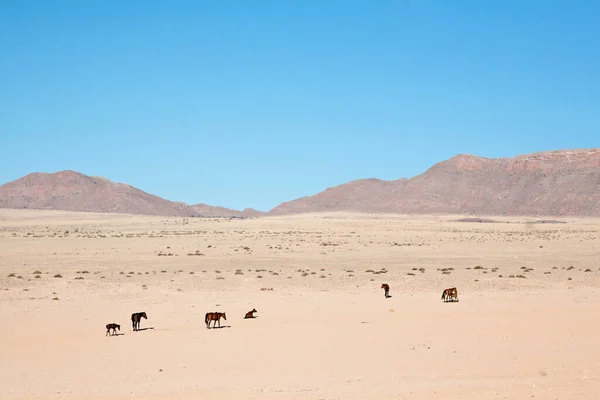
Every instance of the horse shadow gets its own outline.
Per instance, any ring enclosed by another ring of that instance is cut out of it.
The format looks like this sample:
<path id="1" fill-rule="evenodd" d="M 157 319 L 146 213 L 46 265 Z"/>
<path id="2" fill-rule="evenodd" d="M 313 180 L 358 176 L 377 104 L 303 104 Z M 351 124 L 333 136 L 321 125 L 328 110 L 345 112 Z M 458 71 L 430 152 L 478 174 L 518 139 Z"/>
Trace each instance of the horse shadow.
<path id="1" fill-rule="evenodd" d="M 211 327 L 208 329 L 216 329 L 229 328 L 232 326 L 230 325 L 223 325 L 221 326 Z"/>
<path id="2" fill-rule="evenodd" d="M 156 328 L 153 327 L 147 327 L 143 328 L 139 328 L 137 331 L 153 330 Z"/>

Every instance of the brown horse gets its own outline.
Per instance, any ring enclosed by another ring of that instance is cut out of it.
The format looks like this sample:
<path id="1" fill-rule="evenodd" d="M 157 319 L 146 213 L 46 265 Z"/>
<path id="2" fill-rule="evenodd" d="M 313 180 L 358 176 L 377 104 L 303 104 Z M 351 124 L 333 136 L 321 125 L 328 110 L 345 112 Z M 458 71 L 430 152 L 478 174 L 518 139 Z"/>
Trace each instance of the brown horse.
<path id="1" fill-rule="evenodd" d="M 452 287 L 454 288 L 448 288 L 443 291 L 441 299 L 445 302 L 450 301 L 458 301 L 457 295 L 457 291 L 456 287 Z"/>
<path id="2" fill-rule="evenodd" d="M 210 323 L 211 321 L 215 321 L 213 325 L 213 329 L 216 325 L 218 321 L 218 323 L 220 328 L 220 318 L 223 317 L 225 321 L 226 319 L 226 313 L 214 312 L 207 312 L 205 316 L 205 322 L 207 326 L 207 329 L 210 329 Z"/>
<path id="3" fill-rule="evenodd" d="M 131 319 L 133 327 L 133 331 L 137 331 L 139 330 L 140 322 L 141 318 L 147 319 L 147 316 L 145 312 L 140 312 L 132 314 Z"/>
<path id="4" fill-rule="evenodd" d="M 254 309 L 246 313 L 244 319 L 252 318 L 256 318 L 253 314 L 258 311 L 254 308 L 252 308 Z"/>
<path id="5" fill-rule="evenodd" d="M 381 285 L 381 288 L 384 289 L 385 293 L 385 297 L 387 298 L 392 297 L 389 294 L 390 287 L 389 286 L 389 285 L 384 283 L 384 284 Z"/>
<path id="6" fill-rule="evenodd" d="M 111 328 L 113 330 L 113 334 L 116 334 L 116 330 L 119 330 L 120 332 L 120 325 L 115 323 L 110 323 L 106 325 L 106 327 L 107 331 L 105 336 L 107 335 L 111 336 L 110 332 Z"/>

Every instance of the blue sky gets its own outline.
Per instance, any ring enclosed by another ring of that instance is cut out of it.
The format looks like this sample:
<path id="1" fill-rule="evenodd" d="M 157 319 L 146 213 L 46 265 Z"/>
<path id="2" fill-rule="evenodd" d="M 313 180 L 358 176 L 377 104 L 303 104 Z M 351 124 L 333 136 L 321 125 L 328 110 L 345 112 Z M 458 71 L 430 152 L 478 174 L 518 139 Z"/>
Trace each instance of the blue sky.
<path id="1" fill-rule="evenodd" d="M 170 200 L 267 210 L 280 203 L 358 178 L 396 179 L 420 174 L 433 164 L 462 152 L 496 158 L 553 149 L 598 147 L 600 141 L 600 2 L 571 0 L 412 0 L 158 1 L 0 0 L 0 184 L 33 172 L 69 169 L 126 183 Z"/>

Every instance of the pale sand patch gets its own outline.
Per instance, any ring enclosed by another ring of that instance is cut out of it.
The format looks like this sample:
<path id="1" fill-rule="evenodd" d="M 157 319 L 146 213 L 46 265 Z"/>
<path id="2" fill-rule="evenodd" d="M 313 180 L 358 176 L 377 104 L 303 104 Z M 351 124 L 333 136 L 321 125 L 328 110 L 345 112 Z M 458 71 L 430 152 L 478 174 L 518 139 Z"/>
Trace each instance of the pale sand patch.
<path id="1" fill-rule="evenodd" d="M 464 216 L 397 216 L 337 214 L 234 220 L 219 220 L 0 210 L 0 341 L 0 372 L 3 399 L 175 399 L 351 399 L 374 398 L 445 399 L 596 398 L 600 385 L 600 351 L 596 345 L 600 332 L 600 317 L 598 313 L 600 240 L 598 220 L 566 219 L 567 224 L 530 225 L 525 218 L 490 217 L 506 223 L 451 222 Z M 225 311 L 228 318 L 221 329 L 206 330 L 203 319 L 206 311 Z M 460 302 L 444 304 L 440 299 L 443 288 L 457 286 Z M 141 322 L 142 332 L 132 332 L 130 314 L 145 310 L 150 318 Z M 121 336 L 105 337 L 106 323 L 121 323 Z M 390 284 L 392 298 L 384 299 L 382 282 Z M 243 320 L 245 312 L 257 308 L 256 319 Z"/>

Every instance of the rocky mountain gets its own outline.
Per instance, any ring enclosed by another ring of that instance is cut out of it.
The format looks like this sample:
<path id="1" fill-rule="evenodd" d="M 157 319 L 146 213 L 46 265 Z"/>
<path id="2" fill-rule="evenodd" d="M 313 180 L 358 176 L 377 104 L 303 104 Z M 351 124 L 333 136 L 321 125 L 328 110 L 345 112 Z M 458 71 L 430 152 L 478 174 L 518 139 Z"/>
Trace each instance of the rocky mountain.
<path id="1" fill-rule="evenodd" d="M 384 181 L 373 179 L 354 181 L 328 189 L 315 195 L 284 203 L 271 210 L 269 214 L 278 215 L 309 212 L 342 211 L 408 213 L 420 214 L 429 213 L 446 213 L 492 215 L 513 215 L 600 216 L 600 149 L 583 149 L 544 152 L 505 158 L 492 159 L 469 155 L 459 155 L 436 164 L 422 174 L 409 179 L 401 179 L 393 181 Z"/>
<path id="2" fill-rule="evenodd" d="M 113 182 L 101 177 L 92 177 L 73 171 L 66 170 L 55 173 L 34 173 L 0 186 L 0 208 L 31 209 L 62 210 L 92 212 L 97 212 L 190 217 L 199 216 L 243 216 L 242 212 L 219 207 L 213 207 L 206 205 L 192 206 L 179 202 L 172 202 L 145 192 L 126 184 Z"/>
<path id="3" fill-rule="evenodd" d="M 198 204 L 190 206 L 194 211 L 200 215 L 208 217 L 255 217 L 265 214 L 262 212 L 258 211 L 251 208 L 247 208 L 241 211 L 236 210 L 223 207 L 215 206 L 208 205 L 203 203 Z"/>
<path id="4" fill-rule="evenodd" d="M 422 174 L 409 179 L 404 178 L 392 181 L 373 179 L 362 179 L 336 186 L 314 195 L 283 203 L 266 213 L 250 209 L 239 211 L 200 203 L 195 205 L 169 201 L 122 183 L 116 183 L 100 177 L 91 177 L 72 171 L 63 171 L 51 174 L 34 173 L 0 186 L 0 208 L 43 209 L 194 217 L 251 217 L 263 215 L 283 215 L 313 212 L 350 211 L 362 212 L 423 214 L 432 213 L 487 215 L 557 216 L 600 216 L 600 149 L 580 149 L 536 153 L 509 158 L 492 159 L 470 155 L 458 155 L 434 165 Z"/>

